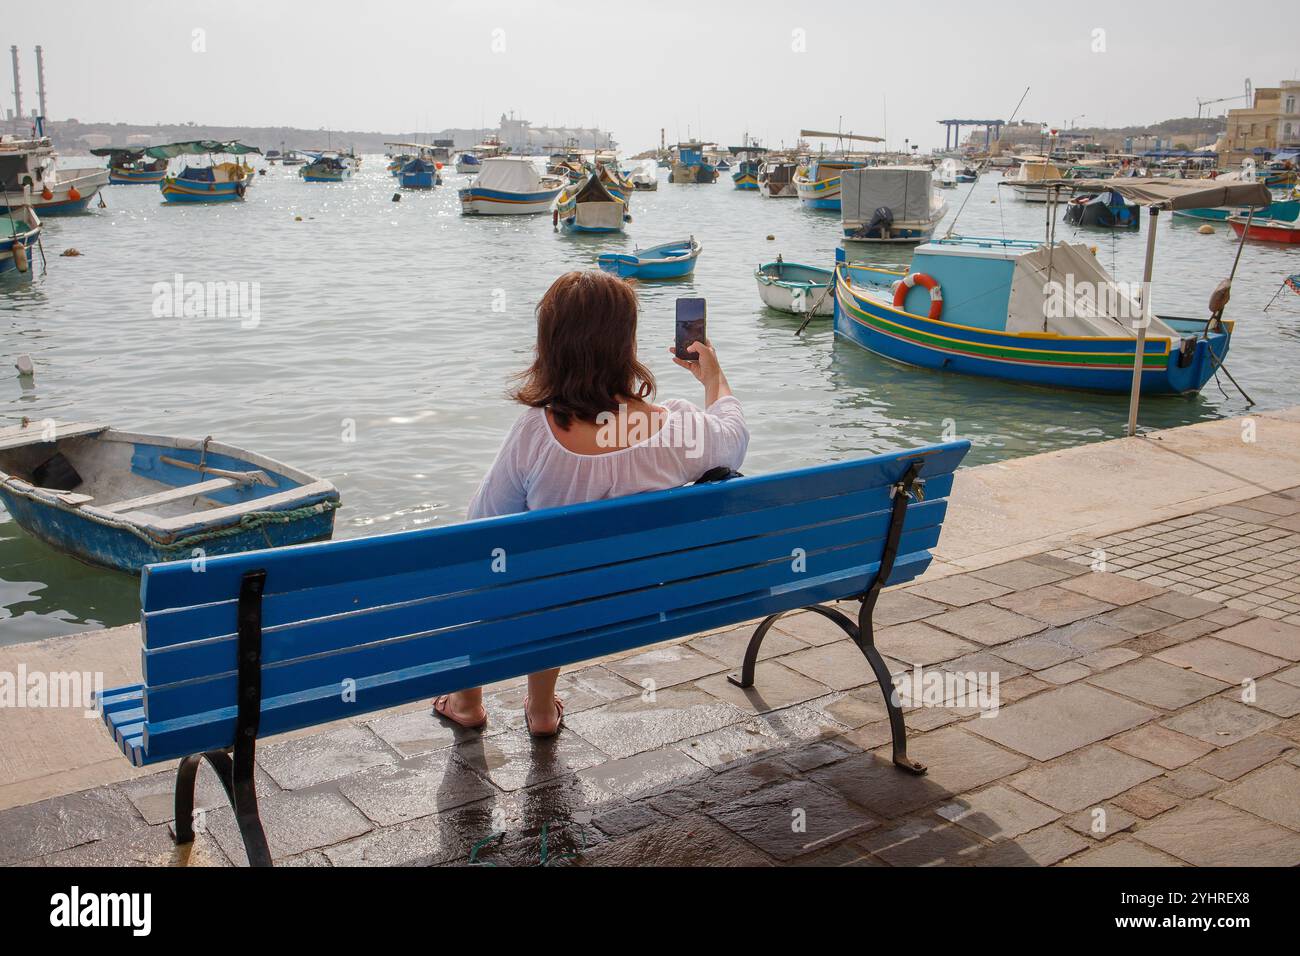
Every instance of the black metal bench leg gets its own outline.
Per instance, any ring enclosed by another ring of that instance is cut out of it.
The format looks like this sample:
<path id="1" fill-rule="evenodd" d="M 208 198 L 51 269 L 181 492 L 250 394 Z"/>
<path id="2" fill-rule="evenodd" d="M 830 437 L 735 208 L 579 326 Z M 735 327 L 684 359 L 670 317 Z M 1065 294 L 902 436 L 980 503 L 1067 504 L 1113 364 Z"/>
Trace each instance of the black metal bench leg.
<path id="1" fill-rule="evenodd" d="M 192 842 L 194 835 L 192 822 L 195 785 L 200 760 L 206 759 L 220 780 L 233 809 L 250 866 L 270 867 L 272 860 L 259 812 L 254 776 L 256 739 L 260 720 L 261 688 L 261 602 L 265 579 L 265 571 L 249 571 L 242 578 L 238 609 L 238 669 L 235 743 L 229 750 L 190 755 L 182 760 L 178 769 L 175 797 L 175 830 L 177 844 Z"/>
<path id="2" fill-rule="evenodd" d="M 754 681 L 754 672 L 763 640 L 776 621 L 789 612 L 782 612 L 765 618 L 760 624 L 752 636 L 746 650 L 740 674 L 729 674 L 727 680 L 734 685 L 745 689 L 752 688 Z M 818 605 L 802 609 L 820 614 L 836 622 L 852 639 L 857 640 L 857 628 L 848 617 L 836 609 Z"/>

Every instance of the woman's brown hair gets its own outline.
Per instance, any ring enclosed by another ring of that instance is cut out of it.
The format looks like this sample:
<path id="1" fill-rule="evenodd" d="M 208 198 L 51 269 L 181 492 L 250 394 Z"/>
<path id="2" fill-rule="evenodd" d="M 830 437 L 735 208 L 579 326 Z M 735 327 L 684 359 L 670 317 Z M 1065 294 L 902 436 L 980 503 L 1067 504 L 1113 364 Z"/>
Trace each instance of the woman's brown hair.
<path id="1" fill-rule="evenodd" d="M 656 390 L 653 375 L 636 357 L 637 297 L 631 286 L 622 280 L 598 271 L 572 271 L 558 277 L 537 306 L 537 337 L 535 357 L 530 367 L 518 376 L 523 381 L 512 398 L 531 407 L 549 408 L 558 426 L 566 430 L 574 418 L 594 423 L 600 413 L 616 411 L 621 401 L 652 398 Z"/>

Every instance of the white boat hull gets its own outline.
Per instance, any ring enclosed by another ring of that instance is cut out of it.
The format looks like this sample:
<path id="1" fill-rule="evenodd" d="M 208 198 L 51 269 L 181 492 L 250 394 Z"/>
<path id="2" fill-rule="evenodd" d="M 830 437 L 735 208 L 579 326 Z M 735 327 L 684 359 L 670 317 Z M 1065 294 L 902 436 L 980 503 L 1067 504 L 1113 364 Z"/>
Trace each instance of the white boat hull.
<path id="1" fill-rule="evenodd" d="M 807 315 L 811 309 L 813 315 L 828 316 L 833 314 L 834 306 L 833 296 L 825 289 L 813 288 L 807 291 L 772 282 L 757 277 L 756 281 L 760 297 L 767 307 L 783 312 L 798 315 Z"/>

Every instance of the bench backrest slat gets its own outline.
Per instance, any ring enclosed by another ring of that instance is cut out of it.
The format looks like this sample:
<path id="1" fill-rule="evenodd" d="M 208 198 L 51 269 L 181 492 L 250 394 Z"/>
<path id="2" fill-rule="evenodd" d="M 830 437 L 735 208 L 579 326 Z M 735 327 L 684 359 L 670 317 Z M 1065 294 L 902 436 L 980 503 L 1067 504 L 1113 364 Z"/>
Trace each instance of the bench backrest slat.
<path id="1" fill-rule="evenodd" d="M 706 520 L 728 514 L 745 514 L 798 501 L 833 497 L 896 482 L 912 460 L 921 459 L 926 480 L 954 472 L 969 445 L 963 441 L 897 453 L 702 486 L 675 489 L 429 529 L 269 550 L 257 553 L 256 564 L 267 571 L 267 595 L 445 567 L 463 562 L 465 555 L 489 554 L 498 547 L 510 555 L 583 542 L 595 549 L 604 538 Z M 186 561 L 146 567 L 142 582 L 142 608 L 146 612 L 229 600 L 238 593 L 241 575 L 253 565 L 247 553 L 208 558 L 201 573 L 194 573 Z"/>
<path id="2" fill-rule="evenodd" d="M 432 595 L 424 599 L 296 618 L 292 623 L 270 624 L 264 618 L 262 660 L 268 666 L 304 657 L 326 654 L 358 644 L 358 633 L 371 643 L 418 632 L 444 629 L 520 615 L 615 594 L 632 592 L 772 561 L 790 562 L 794 553 L 805 554 L 802 573 L 817 574 L 820 564 L 861 563 L 860 556 L 820 555 L 833 549 L 856 547 L 864 553 L 880 546 L 889 526 L 889 512 L 880 513 L 647 558 L 566 574 L 515 581 L 507 573 L 499 574 L 497 586 Z M 196 676 L 235 671 L 237 637 L 228 635 L 199 642 L 144 650 L 144 677 L 152 689 Z M 912 530 L 940 524 L 947 503 L 942 498 L 913 510 Z M 721 579 L 717 587 L 732 586 Z"/>
<path id="3" fill-rule="evenodd" d="M 280 625 L 437 596 L 598 569 L 657 555 L 671 555 L 717 543 L 747 540 L 827 522 L 883 512 L 892 505 L 886 488 L 878 487 L 827 497 L 786 503 L 746 514 L 734 514 L 665 524 L 650 531 L 637 531 L 600 539 L 594 544 L 581 540 L 549 548 L 531 547 L 519 552 L 491 550 L 459 553 L 459 561 L 438 567 L 286 592 L 269 591 L 263 598 L 263 625 L 269 634 Z M 237 598 L 233 595 L 224 601 L 145 613 L 143 621 L 145 644 L 152 653 L 183 643 L 235 637 Z M 945 474 L 932 480 L 926 492 L 933 499 L 947 496 L 953 477 Z M 373 576 L 377 569 L 370 565 L 365 572 Z"/>

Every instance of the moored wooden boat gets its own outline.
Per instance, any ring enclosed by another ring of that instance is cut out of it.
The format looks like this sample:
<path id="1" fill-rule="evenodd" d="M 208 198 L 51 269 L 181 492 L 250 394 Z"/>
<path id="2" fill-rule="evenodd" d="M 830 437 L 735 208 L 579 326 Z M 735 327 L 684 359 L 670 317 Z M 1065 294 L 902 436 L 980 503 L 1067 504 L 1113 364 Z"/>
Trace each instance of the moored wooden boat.
<path id="1" fill-rule="evenodd" d="M 845 170 L 841 175 L 841 223 L 844 242 L 858 243 L 915 244 L 929 240 L 947 211 L 947 203 L 938 191 L 929 169 L 919 166 L 877 167 Z"/>
<path id="2" fill-rule="evenodd" d="M 214 441 L 128 433 L 93 423 L 62 423 L 44 420 L 0 429 L 0 500 L 21 528 L 51 546 L 96 565 L 138 574 L 145 564 L 178 559 L 200 561 L 208 556 L 300 543 L 330 537 L 340 496 L 333 484 L 260 455 Z"/>
<path id="3" fill-rule="evenodd" d="M 784 312 L 799 315 L 813 314 L 820 316 L 833 315 L 834 301 L 831 292 L 834 275 L 833 271 L 785 261 L 779 257 L 777 261 L 759 265 L 754 274 L 760 297 L 766 306 Z"/>
<path id="4" fill-rule="evenodd" d="M 718 169 L 714 164 L 708 161 L 704 154 L 705 149 L 712 145 L 696 141 L 674 145 L 669 182 L 679 184 L 710 184 L 716 182 L 718 175 Z"/>
<path id="5" fill-rule="evenodd" d="M 168 174 L 159 185 L 164 202 L 172 204 L 242 201 L 254 177 L 252 167 L 243 160 L 217 162 L 217 156 L 241 157 L 251 153 L 260 154 L 260 150 L 237 142 L 193 141 L 149 148 L 144 152 L 151 157 L 169 159 L 184 156 L 208 156 L 208 164 L 195 166 L 187 165 L 176 175 Z"/>
<path id="6" fill-rule="evenodd" d="M 608 253 L 598 256 L 598 265 L 602 270 L 625 278 L 652 279 L 680 278 L 691 274 L 703 246 L 692 236 L 688 240 L 667 243 L 628 254 L 620 253 Z"/>
<path id="7" fill-rule="evenodd" d="M 1233 215 L 1227 220 L 1239 238 L 1245 232 L 1245 239 L 1286 244 L 1300 244 L 1300 222 L 1255 218 L 1249 221 L 1247 217 Z"/>
<path id="8" fill-rule="evenodd" d="M 159 184 L 166 175 L 168 164 L 166 159 L 146 156 L 144 147 L 104 147 L 90 150 L 92 155 L 109 157 L 109 184 Z"/>
<path id="9" fill-rule="evenodd" d="M 43 132 L 43 122 L 38 119 L 36 139 L 20 140 L 7 136 L 0 136 L 0 212 L 29 206 L 44 217 L 79 214 L 86 211 L 91 201 L 109 181 L 109 172 L 105 167 L 71 168 L 59 167 L 51 141 Z"/>
<path id="10" fill-rule="evenodd" d="M 314 183 L 341 182 L 350 178 L 355 167 L 349 156 L 341 153 L 323 152 L 315 157 L 313 161 L 299 169 L 299 175 L 305 182 Z"/>
<path id="11" fill-rule="evenodd" d="M 621 232 L 629 218 L 627 203 L 610 189 L 605 177 L 594 169 L 583 183 L 566 187 L 559 196 L 554 214 L 554 223 L 572 232 L 600 233 Z"/>
<path id="12" fill-rule="evenodd" d="M 551 207 L 565 186 L 565 181 L 556 177 L 541 176 L 531 161 L 521 158 L 498 156 L 483 160 L 482 168 L 472 184 L 458 191 L 463 215 L 519 215 L 551 212 Z"/>
<path id="13" fill-rule="evenodd" d="M 918 247 L 908 274 L 837 262 L 835 332 L 866 349 L 907 365 L 1044 386 L 1123 393 L 1131 388 L 1142 308 L 1127 287 L 1117 284 L 1084 245 L 1059 242 L 1052 246 L 1018 240 L 953 237 Z M 1233 329 L 1233 322 L 1151 316 L 1142 341 L 1141 392 L 1152 394 L 1183 394 L 1199 391 L 1225 358 Z"/>
<path id="14" fill-rule="evenodd" d="M 758 189 L 765 198 L 794 198 L 798 196 L 793 177 L 798 169 L 795 162 L 783 159 L 770 159 L 761 164 L 758 177 Z"/>

